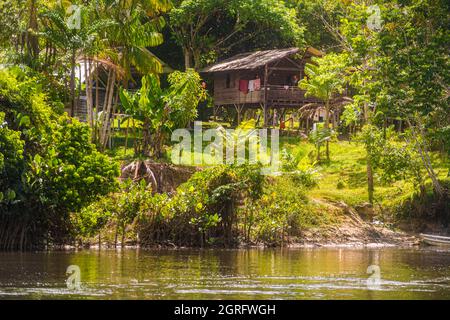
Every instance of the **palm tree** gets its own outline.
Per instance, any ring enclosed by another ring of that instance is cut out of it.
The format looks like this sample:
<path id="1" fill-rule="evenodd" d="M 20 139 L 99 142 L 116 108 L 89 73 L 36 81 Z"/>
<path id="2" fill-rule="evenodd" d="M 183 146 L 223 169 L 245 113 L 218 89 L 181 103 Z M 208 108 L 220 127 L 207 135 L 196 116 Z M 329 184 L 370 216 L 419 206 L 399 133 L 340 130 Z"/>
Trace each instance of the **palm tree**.
<path id="1" fill-rule="evenodd" d="M 84 56 L 95 53 L 99 50 L 98 45 L 98 31 L 106 27 L 107 22 L 101 19 L 90 24 L 84 22 L 83 20 L 87 20 L 88 8 L 81 7 L 80 17 L 81 19 L 80 28 L 75 28 L 67 22 L 65 8 L 62 6 L 57 6 L 46 11 L 41 15 L 44 22 L 44 29 L 41 35 L 61 52 L 62 56 L 69 60 L 70 68 L 70 82 L 69 86 L 70 94 L 71 116 L 74 116 L 76 104 L 75 81 L 75 72 L 78 57 Z"/>
<path id="2" fill-rule="evenodd" d="M 65 8 L 61 5 L 46 11 L 43 15 L 46 27 L 41 34 L 57 48 L 69 62 L 70 68 L 70 82 L 69 86 L 71 103 L 71 115 L 74 115 L 76 104 L 75 79 L 76 64 L 79 58 L 84 58 L 87 102 L 89 123 L 93 127 L 94 118 L 101 124 L 98 134 L 100 147 L 105 147 L 108 140 L 111 113 L 114 113 L 114 95 L 118 93 L 119 80 L 126 89 L 131 78 L 131 66 L 143 74 L 163 72 L 160 61 L 146 48 L 161 44 L 163 40 L 160 30 L 164 25 L 164 19 L 159 15 L 170 8 L 168 0 L 100 0 L 89 6 L 81 6 L 81 21 L 80 28 L 73 28 L 67 23 Z M 97 73 L 99 68 L 92 68 L 91 64 L 93 61 L 104 66 L 108 75 L 103 111 L 100 117 L 94 117 L 92 107 L 92 69 Z"/>
<path id="3" fill-rule="evenodd" d="M 117 2 L 116 0 L 100 0 L 100 4 L 97 10 L 98 17 L 111 19 L 115 22 L 107 29 L 107 35 L 109 46 L 117 51 L 119 58 L 118 62 L 124 71 L 124 75 L 123 84 L 126 89 L 131 78 L 131 66 L 134 66 L 140 74 L 157 73 L 162 73 L 162 68 L 161 64 L 148 48 L 160 45 L 163 41 L 163 37 L 160 31 L 164 26 L 164 20 L 161 14 L 167 11 L 170 7 L 169 1 L 163 0 L 121 0 Z"/>
<path id="4" fill-rule="evenodd" d="M 305 66 L 305 73 L 307 77 L 303 79 L 299 82 L 299 87 L 307 92 L 304 95 L 316 97 L 322 101 L 325 108 L 324 130 L 329 131 L 331 105 L 336 106 L 342 97 L 337 97 L 337 94 L 341 94 L 344 90 L 344 79 L 343 75 L 346 59 L 345 55 L 330 54 L 322 58 L 313 58 L 313 63 L 307 63 Z M 305 111 L 312 107 L 312 108 L 316 109 L 322 106 L 322 105 L 316 103 L 303 106 L 299 111 Z M 329 160 L 329 138 L 326 143 L 326 152 L 327 160 Z"/>
<path id="5" fill-rule="evenodd" d="M 104 38 L 107 39 L 108 47 L 115 52 L 115 57 L 111 56 L 110 60 L 117 64 L 123 72 L 123 76 L 120 79 L 124 88 L 128 88 L 130 80 L 133 81 L 131 73 L 132 65 L 142 74 L 154 74 L 162 72 L 162 67 L 160 62 L 151 52 L 148 48 L 156 46 L 163 42 L 163 37 L 160 31 L 164 25 L 164 20 L 161 15 L 170 8 L 169 2 L 165 0 L 99 0 L 96 7 L 96 19 L 100 20 L 105 19 L 109 19 L 113 22 L 105 31 Z M 99 131 L 100 145 L 104 149 L 106 146 L 110 130 L 110 121 L 111 115 L 115 110 L 115 106 L 111 107 L 112 103 L 112 99 L 116 85 L 117 76 L 116 72 L 109 72 L 107 89 L 109 99 L 106 100 L 101 117 L 101 127 Z"/>

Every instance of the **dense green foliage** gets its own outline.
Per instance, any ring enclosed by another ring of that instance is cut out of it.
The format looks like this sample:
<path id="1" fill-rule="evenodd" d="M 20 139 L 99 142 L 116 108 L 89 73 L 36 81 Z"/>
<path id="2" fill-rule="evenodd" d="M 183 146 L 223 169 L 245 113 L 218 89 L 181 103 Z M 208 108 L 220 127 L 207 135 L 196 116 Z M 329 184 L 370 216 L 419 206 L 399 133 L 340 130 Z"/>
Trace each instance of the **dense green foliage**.
<path id="1" fill-rule="evenodd" d="M 75 215 L 76 222 L 80 229 L 79 235 L 93 243 L 98 234 L 101 242 L 118 243 L 118 234 L 123 245 L 125 241 L 132 244 L 138 243 L 145 246 L 164 245 L 189 246 L 235 246 L 241 243 L 275 245 L 291 242 L 291 238 L 299 237 L 305 228 L 316 227 L 333 222 L 333 218 L 309 203 L 304 188 L 311 187 L 311 182 L 300 173 L 267 180 L 260 172 L 260 166 L 240 165 L 242 166 L 217 166 L 197 172 L 185 183 L 178 187 L 175 194 L 152 194 L 151 188 L 146 185 L 142 179 L 140 183 L 125 182 L 122 190 L 107 196 L 85 208 L 80 215 Z"/>
<path id="2" fill-rule="evenodd" d="M 247 0 L 187 0 L 181 1 L 174 1 L 174 7 L 169 13 L 169 25 L 174 38 L 183 51 L 185 68 L 193 67 L 197 69 L 215 60 L 219 57 L 242 51 L 243 46 L 247 52 L 253 49 L 270 48 L 278 46 L 284 47 L 303 44 L 302 29 L 296 21 L 295 10 L 286 6 L 285 1 L 273 0 L 261 0 L 257 1 Z"/>
<path id="3" fill-rule="evenodd" d="M 15 192 L 18 188 L 18 181 L 17 177 L 19 176 L 24 164 L 23 157 L 23 152 L 24 142 L 20 138 L 20 133 L 10 129 L 6 126 L 7 124 L 4 120 L 4 113 L 0 112 L 0 170 L 1 174 L 0 183 L 0 203 L 4 201 L 14 200 L 15 196 Z"/>
<path id="4" fill-rule="evenodd" d="M 83 236 L 92 236 L 108 223 L 104 219 L 111 218 L 109 223 L 117 226 L 116 230 L 124 236 L 126 226 L 132 222 L 136 224 L 135 232 L 137 232 L 140 243 L 146 245 L 167 244 L 203 246 L 217 241 L 223 244 L 235 244 L 235 235 L 236 207 L 241 199 L 246 198 L 254 200 L 258 199 L 262 193 L 263 178 L 259 173 L 259 166 L 241 166 L 237 167 L 221 166 L 203 170 L 194 174 L 187 182 L 178 187 L 176 192 L 172 197 L 165 194 L 157 194 L 151 195 L 151 188 L 147 187 L 143 181 L 137 184 L 127 182 L 123 188 L 122 192 L 111 194 L 83 210 L 80 216 L 79 223 Z"/>
<path id="5" fill-rule="evenodd" d="M 19 68 L 11 70 L 0 70 L 0 111 L 2 122 L 0 133 L 1 157 L 1 170 L 0 191 L 2 195 L 0 203 L 1 234 L 0 243 L 1 248 L 27 247 L 31 245 L 40 245 L 43 237 L 47 236 L 56 241 L 68 236 L 66 228 L 68 228 L 67 218 L 69 212 L 76 212 L 83 206 L 93 201 L 101 194 L 106 194 L 115 188 L 118 171 L 117 165 L 95 150 L 95 146 L 90 143 L 90 129 L 76 120 L 56 113 L 46 104 L 46 96 L 32 78 L 28 78 Z"/>
<path id="6" fill-rule="evenodd" d="M 327 212 L 311 204 L 307 196 L 306 189 L 312 187 L 315 182 L 312 178 L 312 173 L 299 170 L 296 174 L 285 175 L 276 178 L 265 188 L 264 193 L 259 201 L 252 203 L 248 203 L 242 210 L 243 217 L 242 227 L 245 232 L 244 238 L 247 242 L 254 243 L 263 243 L 267 245 L 280 245 L 291 243 L 295 238 L 301 237 L 302 232 L 310 228 L 318 227 L 333 223 L 333 217 Z"/>

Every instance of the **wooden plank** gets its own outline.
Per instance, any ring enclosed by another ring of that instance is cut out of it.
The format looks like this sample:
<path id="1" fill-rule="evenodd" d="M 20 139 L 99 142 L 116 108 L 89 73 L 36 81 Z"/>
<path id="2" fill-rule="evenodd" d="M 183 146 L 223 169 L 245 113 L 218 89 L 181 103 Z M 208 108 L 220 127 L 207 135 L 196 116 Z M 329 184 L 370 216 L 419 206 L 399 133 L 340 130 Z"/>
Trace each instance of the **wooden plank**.
<path id="1" fill-rule="evenodd" d="M 264 97 L 263 101 L 264 111 L 264 127 L 267 127 L 268 125 L 268 104 L 267 106 L 268 100 L 268 89 L 268 72 L 269 74 L 268 68 L 268 64 L 266 64 L 264 68 L 264 86 L 261 88 L 264 88 Z"/>
<path id="2" fill-rule="evenodd" d="M 303 69 L 303 66 L 299 64 L 295 61 L 292 59 L 288 57 L 287 56 L 286 60 L 293 64 L 295 66 L 300 69 Z"/>
<path id="3" fill-rule="evenodd" d="M 297 72 L 302 70 L 301 68 L 297 68 L 293 67 L 292 68 L 286 67 L 270 67 L 269 70 L 280 71 L 292 71 Z"/>

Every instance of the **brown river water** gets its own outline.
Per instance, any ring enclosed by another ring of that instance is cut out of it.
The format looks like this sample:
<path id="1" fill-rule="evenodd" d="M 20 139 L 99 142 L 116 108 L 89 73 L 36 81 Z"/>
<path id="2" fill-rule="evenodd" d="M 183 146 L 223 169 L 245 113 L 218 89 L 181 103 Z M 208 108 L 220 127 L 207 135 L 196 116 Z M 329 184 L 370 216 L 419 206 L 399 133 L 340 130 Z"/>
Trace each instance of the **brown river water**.
<path id="1" fill-rule="evenodd" d="M 0 299 L 450 299 L 450 250 L 429 247 L 425 248 L 407 248 L 385 247 L 381 248 L 326 248 L 206 250 L 151 250 L 137 249 L 31 252 L 0 252 Z M 71 275 L 66 273 L 68 266 L 80 270 Z"/>

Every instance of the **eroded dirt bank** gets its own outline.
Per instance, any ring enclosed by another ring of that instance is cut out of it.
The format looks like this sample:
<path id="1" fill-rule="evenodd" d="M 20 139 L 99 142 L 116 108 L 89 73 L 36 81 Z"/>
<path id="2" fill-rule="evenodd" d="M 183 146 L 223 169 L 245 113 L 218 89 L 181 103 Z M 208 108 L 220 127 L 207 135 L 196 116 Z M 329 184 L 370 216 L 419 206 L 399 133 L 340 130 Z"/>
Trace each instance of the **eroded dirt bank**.
<path id="1" fill-rule="evenodd" d="M 123 166 L 121 170 L 122 173 L 120 178 L 121 180 L 130 179 L 137 181 L 144 179 L 147 183 L 152 185 L 152 191 L 159 193 L 173 193 L 179 185 L 185 182 L 190 178 L 192 174 L 201 169 L 200 168 L 189 166 L 174 165 L 167 163 L 158 163 L 147 160 L 145 161 L 135 161 Z"/>
<path id="2" fill-rule="evenodd" d="M 293 247 L 304 246 L 408 246 L 417 245 L 421 242 L 416 233 L 407 233 L 400 230 L 395 230 L 378 221 L 373 222 L 370 216 L 367 216 L 365 210 L 358 211 L 354 208 L 342 202 L 330 202 L 316 199 L 315 201 L 320 202 L 322 206 L 327 207 L 335 212 L 341 212 L 338 216 L 339 223 L 331 225 L 318 227 L 303 231 L 301 236 L 290 239 L 291 243 L 287 246 Z"/>

